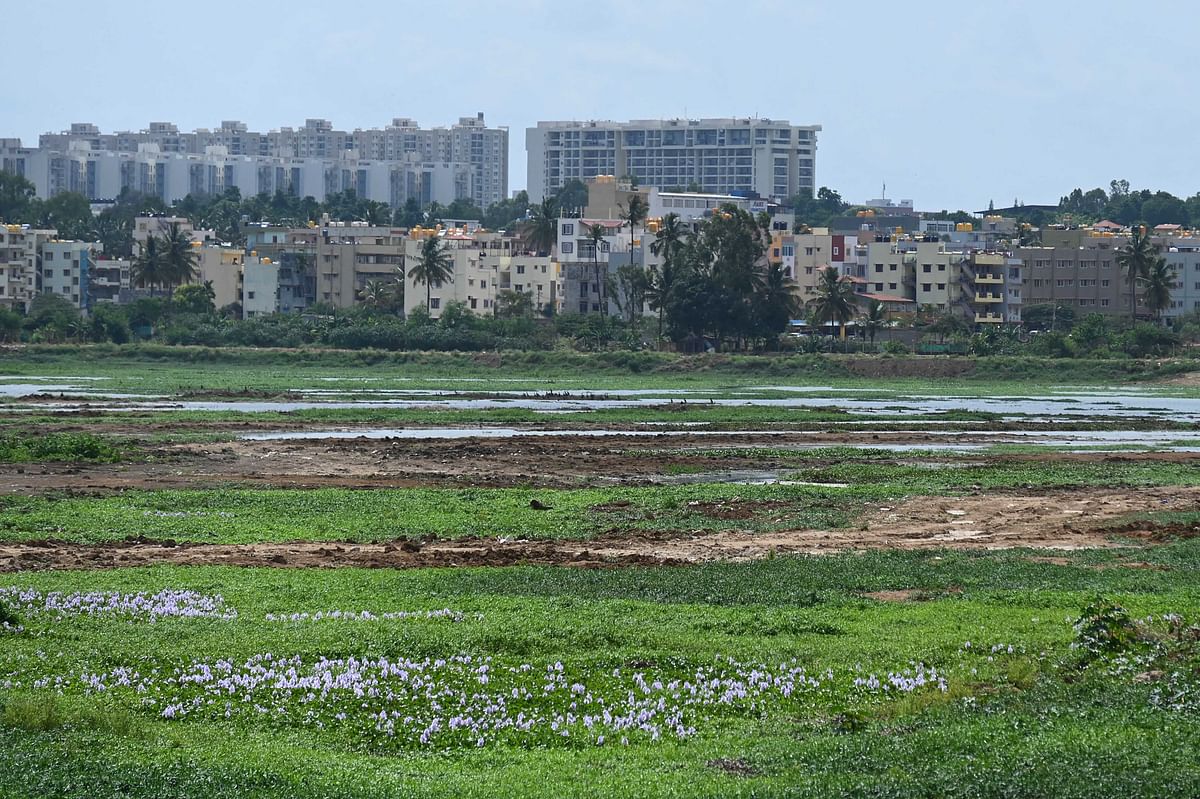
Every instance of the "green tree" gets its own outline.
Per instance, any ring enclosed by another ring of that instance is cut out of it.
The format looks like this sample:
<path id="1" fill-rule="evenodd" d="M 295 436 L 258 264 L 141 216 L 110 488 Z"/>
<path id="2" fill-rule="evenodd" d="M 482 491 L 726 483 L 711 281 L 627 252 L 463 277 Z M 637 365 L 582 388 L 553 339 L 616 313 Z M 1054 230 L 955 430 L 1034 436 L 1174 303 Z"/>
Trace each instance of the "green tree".
<path id="1" fill-rule="evenodd" d="M 483 212 L 475 203 L 473 199 L 467 198 L 457 198 L 447 207 L 445 214 L 448 219 L 482 220 L 484 216 Z"/>
<path id="2" fill-rule="evenodd" d="M 631 263 L 633 256 L 632 241 L 636 226 L 645 222 L 649 212 L 649 206 L 646 200 L 639 194 L 634 194 L 630 199 L 628 205 L 621 209 L 621 218 L 629 224 L 631 241 L 630 254 Z"/>
<path id="3" fill-rule="evenodd" d="M 530 206 L 527 192 L 521 190 L 512 198 L 502 200 L 489 206 L 483 216 L 482 222 L 484 227 L 490 230 L 511 230 L 516 228 L 519 222 L 529 211 Z"/>
<path id="4" fill-rule="evenodd" d="M 812 317 L 810 324 L 814 321 L 818 327 L 830 322 L 838 323 L 840 338 L 845 339 L 845 324 L 853 318 L 855 311 L 855 296 L 852 284 L 841 277 L 835 267 L 829 266 L 821 270 L 815 290 L 816 297 L 810 302 Z"/>
<path id="5" fill-rule="evenodd" d="M 426 309 L 431 311 L 431 291 L 434 284 L 440 285 L 452 281 L 454 259 L 452 254 L 445 248 L 436 236 L 429 236 L 422 245 L 421 253 L 417 261 L 408 271 L 408 277 L 419 283 L 423 283 L 426 288 Z"/>
<path id="6" fill-rule="evenodd" d="M 554 205 L 566 214 L 571 215 L 577 214 L 582 215 L 583 209 L 588 205 L 588 191 L 586 186 L 581 180 L 573 178 L 565 182 L 563 186 L 554 196 Z"/>
<path id="7" fill-rule="evenodd" d="M 788 277 L 781 264 L 769 264 L 765 273 L 760 297 L 755 305 L 758 319 L 757 332 L 766 340 L 774 340 L 777 345 L 780 335 L 787 330 L 791 320 L 799 315 L 802 305 L 796 284 Z"/>
<path id="8" fill-rule="evenodd" d="M 91 205 L 87 198 L 77 192 L 62 192 L 47 200 L 35 200 L 31 202 L 28 213 L 33 217 L 32 223 L 39 227 L 57 230 L 60 239 L 87 241 L 96 240 L 96 221 L 91 211 Z"/>
<path id="9" fill-rule="evenodd" d="M 510 319 L 531 317 L 534 311 L 532 297 L 528 292 L 519 292 L 508 289 L 499 292 L 494 309 L 495 317 Z"/>
<path id="10" fill-rule="evenodd" d="M 549 255 L 557 240 L 558 208 L 552 199 L 548 198 L 531 207 L 528 220 L 521 225 L 520 234 L 525 246 L 542 256 Z"/>
<path id="11" fill-rule="evenodd" d="M 373 279 L 366 281 L 358 293 L 358 297 L 366 307 L 372 310 L 380 310 L 390 302 L 391 290 L 390 285 L 383 280 Z"/>
<path id="12" fill-rule="evenodd" d="M 1139 280 L 1147 275 L 1151 264 L 1158 254 L 1160 248 L 1151 241 L 1149 233 L 1144 227 L 1135 227 L 1128 243 L 1117 251 L 1116 259 L 1119 266 L 1125 271 L 1130 293 L 1130 319 L 1136 319 L 1137 289 Z"/>
<path id="13" fill-rule="evenodd" d="M 401 208 L 397 209 L 393 217 L 392 223 L 397 226 L 410 229 L 422 224 L 424 219 L 419 201 L 414 197 L 409 197 Z"/>
<path id="14" fill-rule="evenodd" d="M 885 325 L 886 313 L 883 303 L 879 300 L 871 299 L 861 317 L 860 321 L 864 331 L 868 337 L 871 344 L 874 345 L 877 333 Z"/>
<path id="15" fill-rule="evenodd" d="M 20 223 L 28 221 L 27 216 L 30 204 L 36 198 L 36 186 L 22 176 L 0 170 L 0 222 L 7 223 Z"/>
<path id="16" fill-rule="evenodd" d="M 1140 279 L 1143 286 L 1143 296 L 1145 304 L 1157 322 L 1161 321 L 1161 313 L 1171 306 L 1171 292 L 1174 286 L 1175 280 L 1174 272 L 1168 265 L 1165 257 L 1157 256 L 1151 262 L 1146 272 Z"/>
<path id="17" fill-rule="evenodd" d="M 600 311 L 602 316 L 607 316 L 607 281 L 602 274 L 599 260 L 599 256 L 606 232 L 604 226 L 599 223 L 585 226 L 585 233 L 591 245 L 591 250 L 595 283 L 600 294 Z"/>
<path id="18" fill-rule="evenodd" d="M 197 274 L 199 257 L 192 243 L 191 237 L 178 222 L 171 222 L 159 242 L 162 264 L 162 280 L 167 286 L 169 295 L 173 296 L 174 287 L 193 281 Z"/>
<path id="19" fill-rule="evenodd" d="M 646 270 L 637 264 L 621 264 L 617 269 L 615 279 L 607 280 L 606 293 L 613 297 L 615 304 L 630 325 L 634 324 L 640 315 L 645 304 L 649 288 L 649 277 Z"/>
<path id="20" fill-rule="evenodd" d="M 207 314 L 215 312 L 215 292 L 211 280 L 203 283 L 191 283 L 182 286 L 174 292 L 172 300 L 176 309 L 182 313 Z"/>
<path id="21" fill-rule="evenodd" d="M 142 246 L 138 255 L 132 263 L 131 276 L 132 283 L 137 287 L 148 288 L 153 296 L 156 287 L 164 285 L 166 280 L 165 254 L 160 246 L 160 240 L 155 236 L 150 236 Z"/>
<path id="22" fill-rule="evenodd" d="M 652 254 L 660 258 L 661 263 L 650 270 L 647 298 L 652 309 L 657 311 L 658 319 L 658 339 L 661 340 L 663 335 L 664 311 L 670 301 L 670 293 L 679 270 L 677 263 L 680 253 L 684 249 L 687 232 L 679 216 L 674 213 L 669 213 L 663 218 L 650 249 Z"/>

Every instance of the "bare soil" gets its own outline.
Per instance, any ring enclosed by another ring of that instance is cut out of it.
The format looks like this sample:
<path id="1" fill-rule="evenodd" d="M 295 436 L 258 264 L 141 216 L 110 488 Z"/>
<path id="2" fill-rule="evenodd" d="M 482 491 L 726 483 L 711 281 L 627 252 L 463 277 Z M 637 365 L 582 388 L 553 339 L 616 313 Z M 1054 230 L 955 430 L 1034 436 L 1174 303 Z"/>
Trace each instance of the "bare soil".
<path id="1" fill-rule="evenodd" d="M 765 436 L 751 433 L 717 437 L 694 435 L 664 436 L 642 433 L 599 438 L 569 436 L 521 437 L 505 439 L 309 439 L 181 444 L 148 447 L 137 460 L 115 464 L 41 463 L 35 464 L 0 464 L 0 493 L 84 492 L 88 493 L 242 485 L 299 488 L 333 487 L 366 488 L 430 486 L 535 487 L 557 488 L 652 484 L 684 466 L 689 471 L 770 470 L 784 466 L 784 459 L 710 457 L 701 453 L 715 448 L 859 445 L 869 447 L 900 443 L 934 449 L 948 443 L 991 442 L 968 434 L 947 437 L 936 433 L 872 432 L 832 429 Z M 1196 459 L 1192 453 L 1092 453 L 1056 455 L 1072 461 L 1111 462 L 1147 459 L 1181 461 Z M 990 460 L 1039 460 L 1038 455 L 1012 455 Z M 912 460 L 903 453 L 896 453 L 895 461 Z M 226 433 L 238 430 L 224 423 Z M 807 461 L 816 467 L 824 461 Z"/>
<path id="2" fill-rule="evenodd" d="M 43 569 L 91 569 L 165 564 L 282 567 L 340 567 L 395 568 L 554 564 L 593 568 L 646 565 L 678 565 L 715 561 L 746 561 L 784 553 L 816 554 L 865 549 L 999 549 L 1023 547 L 1064 550 L 1118 546 L 1111 534 L 1117 528 L 1122 537 L 1153 541 L 1164 533 L 1151 527 L 1110 527 L 1113 520 L 1139 511 L 1192 509 L 1200 502 L 1200 488 L 1169 488 L 1128 491 L 1101 489 L 1031 493 L 997 493 L 959 498 L 915 497 L 897 505 L 874 508 L 859 528 L 831 530 L 798 529 L 767 533 L 724 531 L 707 534 L 615 532 L 589 540 L 531 540 L 475 539 L 415 542 L 407 540 L 366 544 L 303 542 L 239 545 L 188 544 L 140 539 L 88 546 L 51 541 L 0 544 L 0 572 Z"/>

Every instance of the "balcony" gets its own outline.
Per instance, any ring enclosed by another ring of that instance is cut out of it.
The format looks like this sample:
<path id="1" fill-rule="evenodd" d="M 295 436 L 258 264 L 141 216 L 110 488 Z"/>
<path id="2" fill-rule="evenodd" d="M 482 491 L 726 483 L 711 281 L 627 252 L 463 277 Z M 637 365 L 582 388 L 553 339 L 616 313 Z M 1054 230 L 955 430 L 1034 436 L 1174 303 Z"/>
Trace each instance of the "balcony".
<path id="1" fill-rule="evenodd" d="M 980 303 L 999 303 L 1003 301 L 1003 295 L 995 293 L 983 293 L 981 294 L 976 294 L 975 298 L 975 302 Z"/>
<path id="2" fill-rule="evenodd" d="M 984 273 L 986 274 L 977 274 L 974 281 L 978 284 L 984 284 L 1001 285 L 1005 282 L 1002 276 Z"/>
<path id="3" fill-rule="evenodd" d="M 993 314 L 989 313 L 985 314 L 976 313 L 975 316 L 975 324 L 998 324 L 1003 323 L 1003 316 L 998 314 Z"/>

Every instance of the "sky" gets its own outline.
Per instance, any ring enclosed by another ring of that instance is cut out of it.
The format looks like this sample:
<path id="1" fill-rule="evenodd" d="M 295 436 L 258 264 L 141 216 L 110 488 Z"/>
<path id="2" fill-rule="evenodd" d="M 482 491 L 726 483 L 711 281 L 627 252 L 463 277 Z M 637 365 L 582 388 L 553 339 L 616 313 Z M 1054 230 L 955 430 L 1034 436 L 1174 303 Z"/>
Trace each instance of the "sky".
<path id="1" fill-rule="evenodd" d="M 262 131 L 324 117 L 340 129 L 383 127 L 395 117 L 411 117 L 424 126 L 448 125 L 482 110 L 488 123 L 510 128 L 510 190 L 526 186 L 525 129 L 540 120 L 755 116 L 820 126 L 816 180 L 854 203 L 879 196 L 884 182 L 890 199 L 912 199 L 922 211 L 1056 202 L 1073 188 L 1107 187 L 1114 178 L 1187 197 L 1200 191 L 1200 162 L 1194 149 L 1200 125 L 1195 47 L 1200 31 L 1200 17 L 1186 0 L 1145 0 L 1132 4 L 1107 0 L 1001 0 L 991 3 L 933 0 L 737 0 L 608 0 L 593 4 L 524 0 L 463 0 L 440 3 L 377 0 L 169 3 L 134 0 L 62 0 L 22 4 L 6 15 L 10 33 L 0 51 L 0 70 L 9 87 L 0 106 L 0 135 L 35 145 L 39 134 L 86 120 L 106 131 L 145 128 L 150 121 L 173 121 L 186 131 L 234 118 Z"/>

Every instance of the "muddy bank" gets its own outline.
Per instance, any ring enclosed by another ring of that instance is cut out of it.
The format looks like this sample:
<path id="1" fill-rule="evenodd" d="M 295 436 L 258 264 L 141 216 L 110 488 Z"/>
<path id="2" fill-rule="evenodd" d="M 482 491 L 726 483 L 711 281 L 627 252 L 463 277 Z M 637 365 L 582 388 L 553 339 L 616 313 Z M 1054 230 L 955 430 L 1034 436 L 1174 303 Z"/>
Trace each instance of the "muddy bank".
<path id="1" fill-rule="evenodd" d="M 726 531 L 709 534 L 614 532 L 590 540 L 514 540 L 494 539 L 395 541 L 374 543 L 296 542 L 231 545 L 192 544 L 138 539 L 99 545 L 78 545 L 55 541 L 0 544 L 0 572 L 51 569 L 95 569 L 169 564 L 291 568 L 320 567 L 398 568 L 492 566 L 535 564 L 593 568 L 756 560 L 776 554 L 823 554 L 866 549 L 914 549 L 989 550 L 1016 548 L 1068 550 L 1129 545 L 1129 539 L 1155 542 L 1174 532 L 1133 523 L 1114 529 L 1111 522 L 1134 512 L 1193 508 L 1200 499 L 1200 489 L 1169 488 L 1124 492 L 1106 490 L 990 495 L 958 498 L 915 497 L 897 505 L 875 507 L 858 527 L 826 530 L 802 529 L 768 533 Z M 1116 529 L 1124 541 L 1112 538 Z"/>

